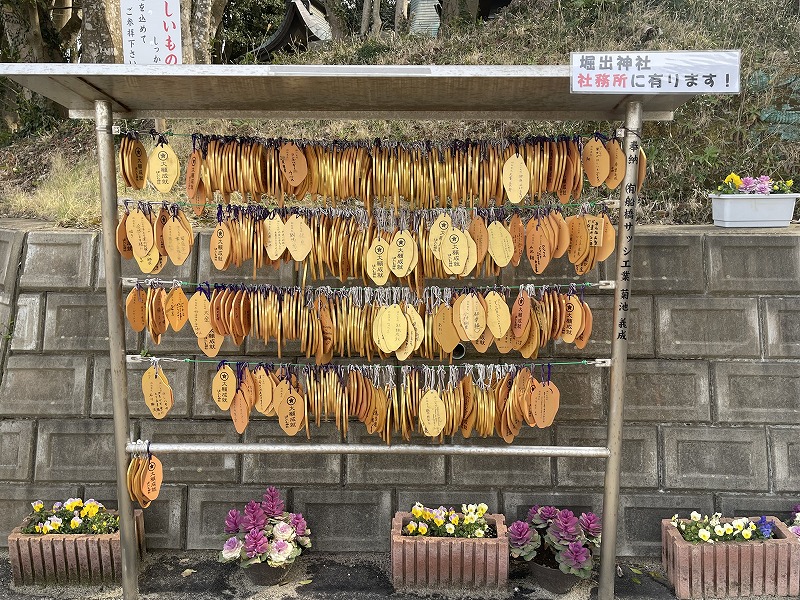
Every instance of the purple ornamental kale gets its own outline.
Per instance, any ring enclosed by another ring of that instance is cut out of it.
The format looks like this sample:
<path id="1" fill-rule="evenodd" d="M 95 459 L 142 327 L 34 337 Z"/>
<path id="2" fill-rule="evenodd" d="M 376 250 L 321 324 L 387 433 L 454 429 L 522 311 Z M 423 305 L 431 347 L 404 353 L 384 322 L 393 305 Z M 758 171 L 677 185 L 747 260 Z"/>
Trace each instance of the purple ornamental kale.
<path id="1" fill-rule="evenodd" d="M 229 534 L 234 534 L 239 532 L 242 522 L 242 517 L 240 511 L 233 509 L 228 512 L 225 522 L 224 531 Z"/>
<path id="2" fill-rule="evenodd" d="M 524 518 L 529 524 L 534 518 L 539 511 L 539 506 L 538 504 L 534 504 L 530 509 L 528 512 L 528 516 Z"/>
<path id="3" fill-rule="evenodd" d="M 244 542 L 244 548 L 248 558 L 253 558 L 259 555 L 266 553 L 269 547 L 269 542 L 262 529 L 252 529 L 245 535 Z"/>
<path id="4" fill-rule="evenodd" d="M 274 487 L 270 485 L 263 496 L 263 502 L 261 503 L 261 507 L 268 517 L 276 517 L 281 516 L 284 511 L 284 503 L 280 496 L 280 492 Z"/>
<path id="5" fill-rule="evenodd" d="M 262 508 L 261 504 L 251 500 L 245 507 L 245 513 L 242 519 L 241 524 L 245 531 L 256 529 L 262 530 L 265 526 L 267 521 L 267 516 Z"/>
<path id="6" fill-rule="evenodd" d="M 509 543 L 511 547 L 521 548 L 528 544 L 531 540 L 532 532 L 528 523 L 523 521 L 515 521 L 508 529 Z"/>
<path id="7" fill-rule="evenodd" d="M 556 514 L 551 523 L 548 529 L 548 534 L 552 540 L 558 544 L 564 545 L 577 540 L 580 534 L 579 523 L 573 512 L 567 509 L 563 509 Z"/>
<path id="8" fill-rule="evenodd" d="M 582 513 L 579 519 L 579 524 L 583 529 L 587 537 L 591 537 L 595 538 L 600 536 L 602 529 L 600 520 L 595 514 L 590 512 L 591 513 Z"/>
<path id="9" fill-rule="evenodd" d="M 581 543 L 576 541 L 577 542 L 571 542 L 561 553 L 561 562 L 573 569 L 579 570 L 585 568 L 586 564 L 591 560 L 591 555 L 589 549 L 584 547 Z"/>
<path id="10" fill-rule="evenodd" d="M 301 513 L 292 513 L 290 516 L 290 525 L 294 528 L 297 535 L 303 537 L 306 533 L 307 525 L 306 521 Z"/>
<path id="11" fill-rule="evenodd" d="M 535 527 L 539 527 L 546 526 L 550 520 L 556 517 L 558 513 L 558 509 L 552 506 L 543 506 L 538 508 L 534 513 L 532 508 L 529 512 L 528 517 L 529 522 Z"/>
<path id="12" fill-rule="evenodd" d="M 800 504 L 796 504 L 798 505 L 794 505 L 792 509 L 793 515 L 796 516 L 799 512 L 800 514 Z"/>

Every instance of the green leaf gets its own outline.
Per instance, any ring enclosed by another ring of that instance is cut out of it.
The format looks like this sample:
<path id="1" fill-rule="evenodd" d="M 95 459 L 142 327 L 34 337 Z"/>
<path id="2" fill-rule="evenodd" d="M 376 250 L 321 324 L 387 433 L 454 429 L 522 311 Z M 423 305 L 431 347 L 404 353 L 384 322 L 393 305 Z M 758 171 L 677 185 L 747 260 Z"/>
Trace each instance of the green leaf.
<path id="1" fill-rule="evenodd" d="M 301 586 L 302 585 L 306 585 L 312 583 L 313 580 L 311 579 L 307 579 L 299 581 L 297 585 Z"/>
<path id="2" fill-rule="evenodd" d="M 629 567 L 630 571 L 638 575 L 642 575 L 643 573 L 642 571 L 637 568 L 633 567 Z"/>
<path id="3" fill-rule="evenodd" d="M 631 579 L 633 583 L 637 584 L 641 584 L 641 580 L 636 577 L 634 577 Z"/>

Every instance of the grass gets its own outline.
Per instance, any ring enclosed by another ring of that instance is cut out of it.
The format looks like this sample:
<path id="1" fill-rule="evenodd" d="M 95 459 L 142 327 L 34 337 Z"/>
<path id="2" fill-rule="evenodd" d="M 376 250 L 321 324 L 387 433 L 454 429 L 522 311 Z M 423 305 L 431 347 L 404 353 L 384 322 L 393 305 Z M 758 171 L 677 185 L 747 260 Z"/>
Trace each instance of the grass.
<path id="1" fill-rule="evenodd" d="M 782 110 L 793 116 L 800 116 L 800 70 L 796 40 L 800 39 L 800 5 L 786 0 L 590 0 L 515 0 L 499 17 L 486 23 L 463 23 L 436 39 L 387 34 L 375 39 L 352 38 L 313 46 L 306 51 L 276 55 L 273 62 L 308 64 L 566 64 L 571 50 L 598 50 L 742 49 L 742 93 L 737 96 L 701 96 L 679 109 L 673 122 L 645 124 L 643 135 L 648 158 L 648 178 L 641 197 L 639 218 L 644 222 L 701 223 L 710 221 L 710 203 L 706 196 L 732 169 L 738 173 L 800 179 L 800 143 L 800 125 L 778 126 L 761 117 L 768 111 Z M 169 127 L 177 133 L 197 132 L 316 139 L 416 139 L 495 138 L 507 135 L 609 132 L 619 123 L 569 122 L 547 123 L 474 121 L 267 121 L 214 120 L 169 122 Z M 97 219 L 88 207 L 96 205 L 96 175 L 85 151 L 70 175 L 44 164 L 41 170 L 45 174 L 28 199 L 8 191 L 15 185 L 0 186 L 0 210 L 6 214 L 33 215 L 62 223 L 92 225 Z M 171 140 L 180 158 L 188 157 L 190 140 L 177 135 Z M 60 146 L 46 139 L 29 139 L 22 143 L 45 152 Z M 122 126 L 149 130 L 151 123 L 130 123 Z M 154 191 L 133 196 L 159 197 Z M 47 178 L 67 180 L 51 185 Z M 83 126 L 89 137 L 94 137 L 89 126 Z M 83 207 L 73 209 L 68 206 L 72 201 Z M 47 200 L 46 192 L 61 199 Z M 120 188 L 120 194 L 133 195 Z"/>

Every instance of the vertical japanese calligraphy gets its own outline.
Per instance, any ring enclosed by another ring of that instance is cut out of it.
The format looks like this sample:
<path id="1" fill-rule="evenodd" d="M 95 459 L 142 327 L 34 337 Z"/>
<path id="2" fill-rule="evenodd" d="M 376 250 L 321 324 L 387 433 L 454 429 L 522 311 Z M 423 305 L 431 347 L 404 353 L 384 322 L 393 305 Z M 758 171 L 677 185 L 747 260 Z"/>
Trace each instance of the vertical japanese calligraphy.
<path id="1" fill-rule="evenodd" d="M 180 17 L 180 0 L 121 0 L 122 31 L 125 64 L 158 64 L 173 65 L 182 63 L 182 55 Z"/>

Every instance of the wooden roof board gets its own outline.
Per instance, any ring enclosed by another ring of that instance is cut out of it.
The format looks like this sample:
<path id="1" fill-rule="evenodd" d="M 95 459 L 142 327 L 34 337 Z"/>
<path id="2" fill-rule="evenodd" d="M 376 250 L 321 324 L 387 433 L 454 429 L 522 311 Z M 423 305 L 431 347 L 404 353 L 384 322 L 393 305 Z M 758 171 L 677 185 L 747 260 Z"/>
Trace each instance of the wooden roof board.
<path id="1" fill-rule="evenodd" d="M 667 94 L 635 96 L 620 94 L 569 94 L 569 66 L 344 66 L 322 65 L 183 65 L 175 67 L 142 65 L 46 64 L 0 63 L 0 76 L 5 76 L 67 108 L 72 118 L 93 118 L 95 99 L 112 100 L 115 118 L 245 118 L 446 119 L 624 120 L 627 101 L 633 98 L 642 101 L 644 120 L 670 120 L 676 108 L 694 96 L 690 94 Z"/>

